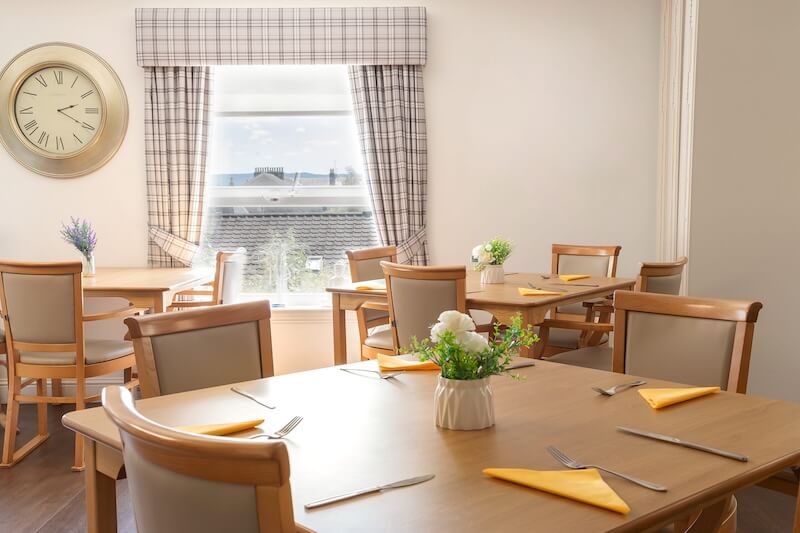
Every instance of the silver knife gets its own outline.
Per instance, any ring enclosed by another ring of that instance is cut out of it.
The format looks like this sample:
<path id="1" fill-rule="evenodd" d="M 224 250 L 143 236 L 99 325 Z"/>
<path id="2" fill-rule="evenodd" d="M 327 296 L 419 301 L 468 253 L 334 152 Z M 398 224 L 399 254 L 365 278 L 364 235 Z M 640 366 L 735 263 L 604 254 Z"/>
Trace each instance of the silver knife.
<path id="1" fill-rule="evenodd" d="M 566 289 L 562 289 L 554 288 L 547 289 L 535 286 L 531 283 L 529 281 L 528 285 L 531 289 L 542 290 L 547 291 L 545 290 L 549 290 L 561 292 L 567 292 Z"/>
<path id="2" fill-rule="evenodd" d="M 746 462 L 750 459 L 744 455 L 704 445 L 686 441 L 676 437 L 661 434 L 622 426 L 617 426 L 617 430 L 627 433 L 649 438 L 666 442 L 693 449 L 725 457 L 743 462 Z"/>
<path id="3" fill-rule="evenodd" d="M 512 363 L 506 370 L 511 370 L 523 368 L 528 367 L 535 366 L 535 362 L 532 360 L 528 361 L 524 361 L 516 363 Z"/>
<path id="4" fill-rule="evenodd" d="M 428 474 L 420 476 L 414 477 L 387 484 L 377 486 L 323 499 L 318 500 L 305 504 L 305 509 L 311 509 L 359 496 L 389 489 L 399 488 L 413 485 L 425 482 L 434 478 L 436 474 Z"/>

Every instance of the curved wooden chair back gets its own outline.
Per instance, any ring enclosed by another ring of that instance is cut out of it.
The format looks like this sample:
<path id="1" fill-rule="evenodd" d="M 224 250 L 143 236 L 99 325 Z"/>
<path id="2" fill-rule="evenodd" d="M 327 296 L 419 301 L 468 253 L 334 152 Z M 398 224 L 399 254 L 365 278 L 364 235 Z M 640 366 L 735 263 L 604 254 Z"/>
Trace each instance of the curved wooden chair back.
<path id="1" fill-rule="evenodd" d="M 680 289 L 686 264 L 689 262 L 687 257 L 681 257 L 673 262 L 644 262 L 640 264 L 640 270 L 634 290 L 644 292 L 677 295 L 680 293 Z"/>
<path id="2" fill-rule="evenodd" d="M 567 244 L 552 244 L 551 275 L 566 274 L 586 274 L 598 277 L 616 277 L 619 255 L 621 251 L 621 246 L 574 245 Z M 559 307 L 552 314 L 551 318 L 571 318 L 583 320 L 585 316 L 585 310 L 580 302 Z"/>
<path id="3" fill-rule="evenodd" d="M 384 277 L 380 264 L 383 261 L 397 263 L 397 250 L 395 246 L 386 246 L 350 251 L 346 251 L 349 264 L 351 278 L 352 282 L 358 282 L 370 280 L 381 279 Z"/>
<path id="4" fill-rule="evenodd" d="M 274 374 L 271 339 L 269 302 L 264 300 L 237 304 L 212 306 L 199 309 L 134 317 L 125 320 L 134 346 L 142 395 L 144 398 L 269 377 Z"/>

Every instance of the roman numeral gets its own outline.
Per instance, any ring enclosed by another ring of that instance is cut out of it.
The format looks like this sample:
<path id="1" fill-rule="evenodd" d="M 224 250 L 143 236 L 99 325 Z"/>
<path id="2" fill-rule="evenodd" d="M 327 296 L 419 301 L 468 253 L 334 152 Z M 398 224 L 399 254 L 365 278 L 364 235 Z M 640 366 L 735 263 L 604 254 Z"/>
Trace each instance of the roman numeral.
<path id="1" fill-rule="evenodd" d="M 92 90 L 90 90 L 85 93 L 81 95 L 82 100 L 83 99 L 90 95 L 94 93 L 94 91 Z"/>
<path id="2" fill-rule="evenodd" d="M 77 81 L 78 81 L 78 77 L 79 77 L 77 74 L 76 76 L 70 87 L 71 88 L 73 88 Z"/>
<path id="3" fill-rule="evenodd" d="M 94 131 L 95 129 L 94 127 L 89 124 L 85 123 L 87 122 L 82 122 L 82 127 L 89 130 Z"/>
<path id="4" fill-rule="evenodd" d="M 25 130 L 29 130 L 37 126 L 37 121 L 35 120 L 31 120 L 31 121 L 27 123 L 23 126 Z"/>
<path id="5" fill-rule="evenodd" d="M 42 131 L 44 132 L 41 132 L 40 136 L 37 142 L 41 145 L 47 138 L 49 141 L 49 136 L 46 131 Z M 46 147 L 46 142 L 45 145 Z"/>
<path id="6" fill-rule="evenodd" d="M 73 136 L 78 143 L 83 144 L 79 137 L 73 133 Z"/>
<path id="7" fill-rule="evenodd" d="M 23 93 L 31 96 L 37 96 L 37 94 L 26 91 L 23 91 Z"/>
<path id="8" fill-rule="evenodd" d="M 19 111 L 19 114 L 33 114 L 33 110 L 32 112 L 33 107 L 32 106 L 30 107 L 24 108 Z"/>
<path id="9" fill-rule="evenodd" d="M 44 78 L 40 73 L 39 75 L 35 76 L 35 80 L 40 83 L 43 87 L 47 87 L 48 86 Z"/>
<path id="10" fill-rule="evenodd" d="M 88 114 L 99 114 L 99 109 L 95 107 L 91 107 L 89 108 L 85 108 L 85 113 Z"/>
<path id="11" fill-rule="evenodd" d="M 59 150 L 64 150 L 64 143 L 62 138 L 58 136 L 56 138 L 56 149 Z"/>
<path id="12" fill-rule="evenodd" d="M 60 85 L 63 84 L 63 71 L 53 71 L 56 83 Z"/>

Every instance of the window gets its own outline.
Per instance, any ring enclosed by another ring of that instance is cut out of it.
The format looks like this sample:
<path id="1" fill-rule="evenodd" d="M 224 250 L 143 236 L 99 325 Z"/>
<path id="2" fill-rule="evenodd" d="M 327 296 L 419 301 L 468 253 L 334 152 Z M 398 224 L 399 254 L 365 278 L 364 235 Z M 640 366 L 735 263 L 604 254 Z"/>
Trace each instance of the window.
<path id="1" fill-rule="evenodd" d="M 266 293 L 279 305 L 317 305 L 326 301 L 324 288 L 334 282 L 333 277 L 349 279 L 344 251 L 378 245 L 377 233 L 364 178 L 346 66 L 240 66 L 215 68 L 215 120 L 209 145 L 206 209 L 201 260 L 211 264 L 215 250 L 245 247 L 248 255 L 244 286 L 245 292 Z"/>

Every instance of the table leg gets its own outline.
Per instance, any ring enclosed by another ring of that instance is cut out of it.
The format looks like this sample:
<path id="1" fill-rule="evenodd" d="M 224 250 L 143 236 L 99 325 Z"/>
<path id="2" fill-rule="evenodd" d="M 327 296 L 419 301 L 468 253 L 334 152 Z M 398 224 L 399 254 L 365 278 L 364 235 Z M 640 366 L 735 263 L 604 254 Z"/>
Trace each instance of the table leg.
<path id="1" fill-rule="evenodd" d="M 92 440 L 86 437 L 84 450 L 85 468 L 87 527 L 88 533 L 112 533 L 117 531 L 116 490 L 116 480 L 109 477 L 97 469 L 97 444 Z"/>
<path id="2" fill-rule="evenodd" d="M 797 492 L 797 498 L 796 496 L 797 501 L 796 506 L 794 520 L 793 533 L 800 533 L 800 487 Z"/>
<path id="3" fill-rule="evenodd" d="M 334 365 L 347 364 L 346 329 L 346 323 L 345 310 L 341 308 L 341 299 L 340 294 L 333 292 L 332 297 L 333 332 Z"/>

